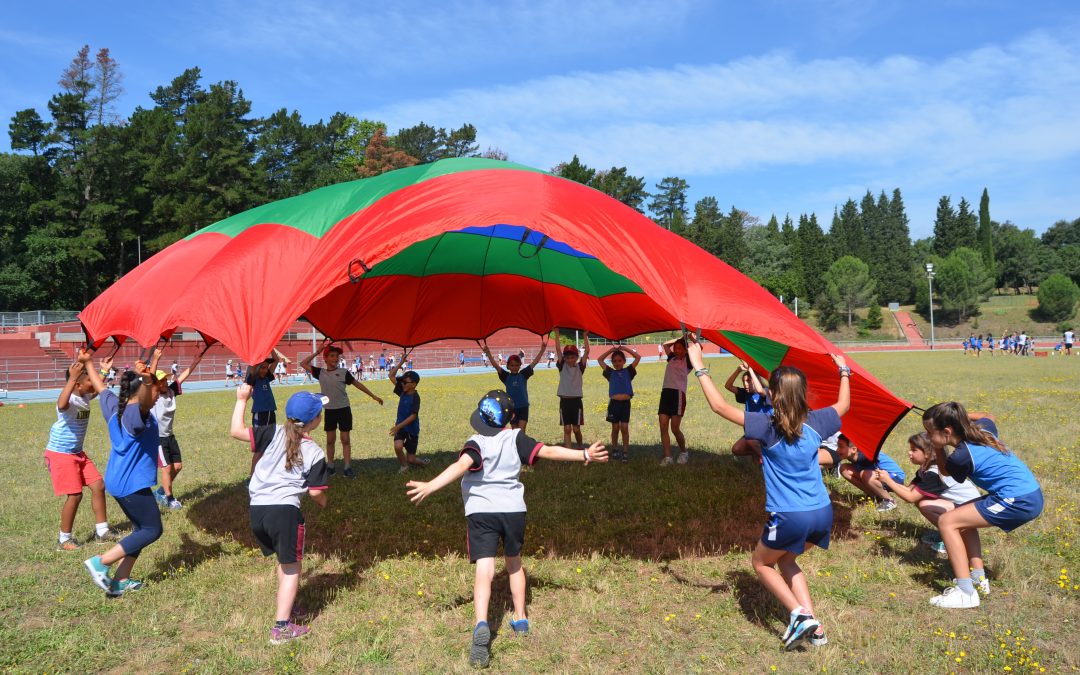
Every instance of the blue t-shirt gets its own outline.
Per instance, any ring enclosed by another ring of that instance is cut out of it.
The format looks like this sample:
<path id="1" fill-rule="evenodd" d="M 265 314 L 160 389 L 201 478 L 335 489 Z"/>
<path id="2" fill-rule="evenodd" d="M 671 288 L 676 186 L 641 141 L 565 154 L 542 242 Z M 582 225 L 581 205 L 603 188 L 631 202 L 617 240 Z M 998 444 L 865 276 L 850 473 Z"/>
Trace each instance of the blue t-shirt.
<path id="1" fill-rule="evenodd" d="M 793 444 L 785 440 L 774 427 L 774 418 L 764 413 L 745 413 L 744 432 L 748 439 L 760 441 L 762 448 L 762 460 L 766 497 L 766 509 L 771 512 L 794 512 L 811 511 L 828 506 L 831 502 L 823 481 L 818 462 L 818 449 L 823 438 L 827 438 L 840 430 L 840 417 L 831 406 L 810 412 L 802 427 L 802 434 Z"/>
<path id="2" fill-rule="evenodd" d="M 534 369 L 530 366 L 519 369 L 518 373 L 513 373 L 501 368 L 498 369 L 498 375 L 501 381 L 505 384 L 507 393 L 513 402 L 515 408 L 523 408 L 529 406 L 529 401 L 527 384 L 527 380 L 534 375 Z"/>
<path id="3" fill-rule="evenodd" d="M 411 415 L 416 415 L 416 418 L 402 429 L 401 431 L 411 435 L 418 436 L 420 431 L 419 413 L 420 409 L 420 395 L 414 390 L 412 394 L 405 394 L 402 383 L 399 380 L 395 385 L 393 393 L 399 397 L 396 420 L 396 424 L 399 424 Z"/>
<path id="4" fill-rule="evenodd" d="M 1001 452 L 990 446 L 961 442 L 949 456 L 946 461 L 946 468 L 950 476 L 959 483 L 969 478 L 975 485 L 989 493 L 1002 498 L 1012 498 L 1024 496 L 1042 488 L 1028 467 L 1012 452 Z M 997 437 L 999 432 L 996 425 L 992 420 L 985 418 L 973 423 Z"/>
<path id="5" fill-rule="evenodd" d="M 118 415 L 119 399 L 111 390 L 105 390 L 99 396 L 103 415 L 106 421 L 110 437 L 111 449 L 104 477 L 105 489 L 115 497 L 124 497 L 145 488 L 153 487 L 157 481 L 157 467 L 159 436 L 157 420 L 151 412 L 143 415 L 137 402 L 133 399 L 129 401 L 123 412 L 122 418 Z"/>
<path id="6" fill-rule="evenodd" d="M 858 459 L 852 463 L 855 468 L 861 471 L 868 470 L 881 469 L 894 476 L 898 482 L 904 482 L 906 479 L 906 474 L 896 461 L 883 452 L 880 452 L 876 461 L 872 461 L 864 456 L 860 455 Z"/>
<path id="7" fill-rule="evenodd" d="M 621 369 L 607 368 L 603 368 L 603 375 L 609 382 L 609 397 L 617 395 L 628 395 L 632 398 L 634 394 L 633 390 L 632 381 L 636 376 L 636 368 L 632 365 Z"/>
<path id="8" fill-rule="evenodd" d="M 758 412 L 769 413 L 774 409 L 767 394 L 751 393 L 744 388 L 740 387 L 736 389 L 735 399 L 739 403 L 744 404 L 745 412 Z"/>
<path id="9" fill-rule="evenodd" d="M 276 402 L 272 391 L 271 384 L 274 380 L 273 376 L 268 373 L 267 376 L 260 378 L 253 373 L 246 379 L 246 383 L 253 387 L 252 398 L 252 412 L 255 413 L 267 412 L 276 410 Z"/>

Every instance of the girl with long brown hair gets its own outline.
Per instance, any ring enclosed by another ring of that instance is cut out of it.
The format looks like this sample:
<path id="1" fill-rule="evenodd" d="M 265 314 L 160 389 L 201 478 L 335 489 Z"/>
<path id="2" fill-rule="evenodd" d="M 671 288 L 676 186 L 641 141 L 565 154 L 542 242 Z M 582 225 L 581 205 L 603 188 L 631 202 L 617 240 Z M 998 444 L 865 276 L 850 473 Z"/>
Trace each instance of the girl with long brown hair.
<path id="1" fill-rule="evenodd" d="M 989 494 L 941 515 L 938 524 L 954 575 L 954 585 L 930 600 L 932 605 L 945 608 L 974 608 L 980 605 L 979 591 L 989 594 L 990 586 L 983 567 L 978 529 L 994 526 L 1009 532 L 1037 517 L 1043 509 L 1043 497 L 1040 485 L 1028 467 L 1000 441 L 996 424 L 988 415 L 968 412 L 959 402 L 942 402 L 924 411 L 923 422 L 942 474 L 961 482 L 968 479 Z M 953 452 L 948 453 L 945 446 L 953 446 Z"/>
<path id="2" fill-rule="evenodd" d="M 692 338 L 686 352 L 711 409 L 725 419 L 743 427 L 746 439 L 761 443 L 768 520 L 752 555 L 752 564 L 761 582 L 790 612 L 790 619 L 782 640 L 786 649 L 792 649 L 807 640 L 816 647 L 827 643 L 823 628 L 815 617 L 806 577 L 795 559 L 810 545 L 828 549 L 832 521 L 832 505 L 818 466 L 818 449 L 822 440 L 840 431 L 840 418 L 850 407 L 850 369 L 842 355 L 832 355 L 840 379 L 838 401 L 832 406 L 815 410 L 808 408 L 806 376 L 797 368 L 782 366 L 773 369 L 769 379 L 769 390 L 774 413 L 748 412 L 725 401 L 703 365 L 701 346 Z"/>

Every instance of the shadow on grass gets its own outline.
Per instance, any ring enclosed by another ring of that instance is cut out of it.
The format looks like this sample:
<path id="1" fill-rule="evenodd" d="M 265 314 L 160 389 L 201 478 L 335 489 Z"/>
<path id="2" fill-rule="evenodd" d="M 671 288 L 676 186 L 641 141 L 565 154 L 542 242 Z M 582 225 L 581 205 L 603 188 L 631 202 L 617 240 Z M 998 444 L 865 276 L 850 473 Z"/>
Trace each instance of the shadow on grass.
<path id="1" fill-rule="evenodd" d="M 721 555 L 733 550 L 749 550 L 759 538 L 765 514 L 761 469 L 749 460 L 694 452 L 689 465 L 660 467 L 657 446 L 631 445 L 630 463 L 590 464 L 542 461 L 521 476 L 529 509 L 524 555 L 554 558 L 588 557 L 594 553 L 650 561 L 666 561 L 690 556 Z M 415 506 L 405 497 L 407 480 L 430 480 L 458 457 L 456 451 L 429 454 L 431 466 L 401 475 L 393 458 L 354 461 L 358 474 L 354 480 L 335 475 L 331 483 L 328 508 L 323 510 L 304 499 L 308 550 L 340 558 L 359 572 L 378 559 L 414 555 L 433 557 L 465 553 L 465 525 L 460 490 L 455 483 Z M 248 522 L 248 499 L 246 483 L 215 486 L 203 495 L 188 494 L 186 513 L 195 525 L 211 534 L 231 537 L 248 547 L 256 547 Z M 838 498 L 834 504 L 834 539 L 850 539 L 851 508 Z"/>

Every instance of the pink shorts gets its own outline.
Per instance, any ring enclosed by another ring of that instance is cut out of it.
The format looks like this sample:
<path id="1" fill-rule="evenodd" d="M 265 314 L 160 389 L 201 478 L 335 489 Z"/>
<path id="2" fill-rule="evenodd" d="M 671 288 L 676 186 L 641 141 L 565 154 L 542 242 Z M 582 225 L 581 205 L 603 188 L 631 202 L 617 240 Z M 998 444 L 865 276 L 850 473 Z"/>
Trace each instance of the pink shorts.
<path id="1" fill-rule="evenodd" d="M 92 461 L 83 453 L 64 453 L 47 450 L 44 455 L 45 464 L 51 476 L 55 495 L 67 495 L 81 493 L 84 487 L 102 480 L 102 476 Z"/>

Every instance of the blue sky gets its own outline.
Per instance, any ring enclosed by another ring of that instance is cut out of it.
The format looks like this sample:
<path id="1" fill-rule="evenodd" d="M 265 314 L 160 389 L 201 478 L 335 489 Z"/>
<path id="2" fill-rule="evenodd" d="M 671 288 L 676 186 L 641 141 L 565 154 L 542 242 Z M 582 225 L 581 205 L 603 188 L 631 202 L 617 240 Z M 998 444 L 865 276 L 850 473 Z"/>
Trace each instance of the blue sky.
<path id="1" fill-rule="evenodd" d="M 44 113 L 60 73 L 80 46 L 109 47 L 125 75 L 121 114 L 150 103 L 147 93 L 193 65 L 202 68 L 205 81 L 238 80 L 259 115 L 287 106 L 312 121 L 339 111 L 388 122 L 391 131 L 420 122 L 449 127 L 471 122 L 479 128 L 481 147 L 500 147 L 515 161 L 547 169 L 576 153 L 591 167 L 625 166 L 652 184 L 671 174 L 689 181 L 691 202 L 708 194 L 760 217 L 815 211 L 826 228 L 834 207 L 849 197 L 901 187 L 915 237 L 929 235 L 937 200 L 943 193 L 977 203 L 984 186 L 990 191 L 992 217 L 1041 231 L 1057 220 L 1080 215 L 1080 3 L 980 1 L 913 2 L 861 0 L 726 2 L 695 1 L 407 2 L 381 3 L 247 0 L 206 3 L 107 2 L 52 5 L 6 2 L 0 32 L 0 117 L 7 121 L 16 110 L 34 106 Z"/>

